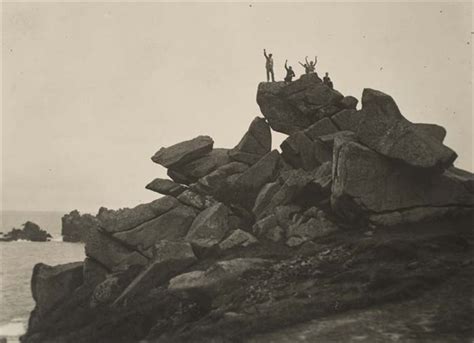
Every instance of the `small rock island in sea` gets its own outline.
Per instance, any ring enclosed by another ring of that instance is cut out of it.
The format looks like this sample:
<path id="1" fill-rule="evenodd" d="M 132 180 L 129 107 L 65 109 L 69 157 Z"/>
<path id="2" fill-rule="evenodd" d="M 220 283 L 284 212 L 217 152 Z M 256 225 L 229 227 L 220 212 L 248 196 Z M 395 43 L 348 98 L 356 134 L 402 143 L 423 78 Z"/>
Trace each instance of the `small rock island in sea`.
<path id="1" fill-rule="evenodd" d="M 15 241 L 22 240 L 38 242 L 44 242 L 48 241 L 53 237 L 46 231 L 41 229 L 40 226 L 33 222 L 28 221 L 23 224 L 23 228 L 21 229 L 14 228 L 9 232 L 5 234 L 0 234 L 0 241 L 5 242 Z"/>
<path id="2" fill-rule="evenodd" d="M 278 82 L 262 83 L 258 86 L 257 101 L 263 117 L 256 117 L 240 141 L 231 149 L 215 148 L 212 137 L 203 135 L 158 150 L 151 160 L 167 169 L 169 179 L 154 179 L 145 188 L 164 195 L 151 202 L 119 210 L 101 209 L 93 219 L 75 212 L 63 218 L 63 229 L 75 240 L 85 240 L 85 261 L 56 266 L 35 265 L 31 286 L 36 306 L 30 316 L 27 333 L 21 338 L 23 343 L 46 342 L 164 342 L 405 342 L 414 340 L 454 342 L 473 341 L 471 296 L 474 277 L 473 248 L 474 179 L 472 173 L 453 167 L 457 154 L 444 144 L 445 129 L 437 125 L 411 122 L 403 116 L 393 98 L 378 90 L 364 89 L 361 99 L 361 109 L 357 109 L 358 100 L 326 86 L 316 74 L 308 74 L 291 83 Z M 272 130 L 287 134 L 280 151 L 272 149 Z"/>

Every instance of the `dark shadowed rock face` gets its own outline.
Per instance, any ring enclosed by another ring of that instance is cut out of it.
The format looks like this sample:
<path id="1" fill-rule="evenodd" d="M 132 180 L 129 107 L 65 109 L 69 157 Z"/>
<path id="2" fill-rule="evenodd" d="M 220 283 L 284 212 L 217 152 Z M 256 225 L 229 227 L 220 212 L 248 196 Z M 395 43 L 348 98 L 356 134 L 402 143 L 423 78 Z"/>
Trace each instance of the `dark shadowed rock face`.
<path id="1" fill-rule="evenodd" d="M 94 228 L 88 231 L 85 242 L 85 251 L 86 255 L 96 261 L 109 270 L 120 268 L 122 264 L 126 263 L 127 265 L 134 264 L 144 265 L 148 262 L 147 258 L 139 254 L 135 251 L 122 243 L 109 234 L 105 233 L 98 229 Z"/>
<path id="2" fill-rule="evenodd" d="M 167 168 L 185 164 L 194 160 L 210 152 L 213 146 L 213 140 L 208 136 L 199 136 L 194 139 L 182 142 L 165 148 L 161 148 L 152 158 L 153 162 L 157 163 Z"/>
<path id="3" fill-rule="evenodd" d="M 77 262 L 54 266 L 50 266 L 42 263 L 35 265 L 33 272 L 31 283 L 32 296 L 36 303 L 36 305 L 31 317 L 29 325 L 33 327 L 49 312 L 56 306 L 62 303 L 67 297 L 71 295 L 73 291 L 83 283 L 83 262 Z"/>
<path id="4" fill-rule="evenodd" d="M 457 156 L 455 152 L 441 143 L 439 133 L 429 134 L 432 129 L 413 124 L 403 117 L 394 101 L 390 96 L 379 91 L 368 89 L 364 89 L 362 100 L 362 117 L 359 123 L 356 133 L 358 138 L 363 144 L 388 157 L 402 161 L 412 166 L 421 168 L 443 170 L 452 164 Z"/>
<path id="5" fill-rule="evenodd" d="M 316 121 L 329 116 L 339 111 L 344 108 L 340 103 L 343 98 L 342 94 L 324 85 L 316 74 L 308 74 L 295 81 L 288 84 L 282 82 L 260 83 L 257 92 L 257 102 L 260 107 L 262 113 L 268 121 L 272 129 L 283 133 L 290 134 L 308 127 Z"/>
<path id="6" fill-rule="evenodd" d="M 280 155 L 277 150 L 273 150 L 273 151 L 264 156 L 262 159 L 237 177 L 231 184 L 228 196 L 231 202 L 238 204 L 248 209 L 252 208 L 259 191 L 265 184 L 274 180 L 277 174 L 278 166 Z"/>
<path id="7" fill-rule="evenodd" d="M 61 233 L 63 237 L 63 241 L 68 242 L 84 242 L 88 231 L 92 228 L 97 226 L 99 222 L 97 218 L 89 214 L 80 214 L 76 209 L 67 214 L 62 217 L 62 226 Z"/>
<path id="8" fill-rule="evenodd" d="M 235 148 L 228 153 L 233 160 L 250 164 L 256 163 L 257 161 L 271 150 L 271 141 L 272 143 L 270 127 L 263 118 L 257 117 L 252 121 L 247 132 Z"/>

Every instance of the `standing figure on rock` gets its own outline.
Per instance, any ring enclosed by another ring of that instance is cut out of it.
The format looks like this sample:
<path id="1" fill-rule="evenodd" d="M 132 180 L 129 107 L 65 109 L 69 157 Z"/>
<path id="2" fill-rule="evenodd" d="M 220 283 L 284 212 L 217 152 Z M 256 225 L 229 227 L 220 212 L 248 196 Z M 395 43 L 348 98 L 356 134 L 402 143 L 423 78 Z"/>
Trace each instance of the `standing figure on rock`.
<path id="1" fill-rule="evenodd" d="M 308 63 L 308 58 L 306 55 L 305 60 L 306 63 L 304 64 L 300 62 L 298 63 L 305 68 L 305 73 L 307 74 L 314 73 L 315 71 L 315 67 L 317 63 L 317 56 L 315 56 L 315 59 L 313 63 L 313 61 L 309 61 Z"/>
<path id="2" fill-rule="evenodd" d="M 265 48 L 264 50 L 264 55 L 266 59 L 266 70 L 267 82 L 269 82 L 270 80 L 270 74 L 271 76 L 271 80 L 272 82 L 276 81 L 274 80 L 273 63 L 273 58 L 271 53 L 267 55 Z"/>
<path id="3" fill-rule="evenodd" d="M 287 83 L 291 82 L 293 77 L 295 77 L 295 74 L 291 66 L 288 67 L 287 64 L 287 59 L 285 62 L 286 77 L 285 75 L 284 81 Z"/>
<path id="4" fill-rule="evenodd" d="M 326 72 L 324 77 L 323 78 L 323 83 L 330 88 L 333 89 L 333 83 L 330 78 L 328 74 L 328 72 Z"/>

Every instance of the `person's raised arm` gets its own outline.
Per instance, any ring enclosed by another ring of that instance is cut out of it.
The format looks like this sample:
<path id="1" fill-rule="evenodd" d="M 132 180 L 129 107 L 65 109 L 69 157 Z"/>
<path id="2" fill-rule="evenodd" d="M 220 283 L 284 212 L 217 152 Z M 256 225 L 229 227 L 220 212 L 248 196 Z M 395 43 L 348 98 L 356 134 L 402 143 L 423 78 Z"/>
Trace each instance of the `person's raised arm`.
<path id="1" fill-rule="evenodd" d="M 263 50 L 264 52 L 265 59 L 266 57 L 268 60 L 268 57 L 266 53 L 266 49 Z"/>
<path id="2" fill-rule="evenodd" d="M 284 64 L 285 70 L 288 70 L 287 64 L 287 60 L 285 60 L 285 66 Z"/>
<path id="3" fill-rule="evenodd" d="M 317 56 L 315 56 L 315 61 L 314 63 L 316 66 L 317 62 Z"/>
<path id="4" fill-rule="evenodd" d="M 306 64 L 309 65 L 308 58 L 306 55 L 305 60 Z"/>
<path id="5" fill-rule="evenodd" d="M 306 67 L 305 64 L 304 64 L 300 62 L 298 62 L 302 67 Z"/>

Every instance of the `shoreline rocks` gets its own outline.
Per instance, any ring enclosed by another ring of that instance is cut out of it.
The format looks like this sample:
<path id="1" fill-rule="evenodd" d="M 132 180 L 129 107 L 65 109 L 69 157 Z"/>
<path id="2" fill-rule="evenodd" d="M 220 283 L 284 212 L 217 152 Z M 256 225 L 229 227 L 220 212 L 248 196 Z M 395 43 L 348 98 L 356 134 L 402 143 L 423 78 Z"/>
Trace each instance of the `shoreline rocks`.
<path id="1" fill-rule="evenodd" d="M 8 242 L 22 240 L 36 242 L 45 242 L 51 240 L 52 236 L 46 231 L 41 229 L 38 224 L 28 221 L 23 224 L 21 229 L 14 228 L 9 232 L 0 236 L 0 242 Z"/>

